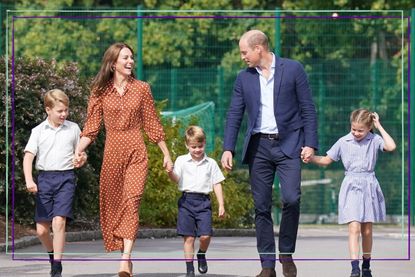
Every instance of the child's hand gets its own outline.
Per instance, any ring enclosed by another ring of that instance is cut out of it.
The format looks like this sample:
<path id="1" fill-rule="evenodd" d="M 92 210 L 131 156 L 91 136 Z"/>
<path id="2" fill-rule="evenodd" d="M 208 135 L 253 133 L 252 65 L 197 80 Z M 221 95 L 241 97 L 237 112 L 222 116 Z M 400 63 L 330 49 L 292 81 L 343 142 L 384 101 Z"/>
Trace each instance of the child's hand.
<path id="1" fill-rule="evenodd" d="M 379 115 L 375 112 L 373 112 L 372 115 L 373 122 L 375 127 L 376 128 L 378 129 L 380 125 Z"/>
<path id="2" fill-rule="evenodd" d="M 36 183 L 32 181 L 33 182 L 30 182 L 26 183 L 27 191 L 31 193 L 35 193 L 34 194 L 38 192 L 38 189 Z"/>
<path id="3" fill-rule="evenodd" d="M 219 207 L 219 209 L 218 214 L 219 218 L 223 219 L 225 216 L 225 211 L 224 207 Z"/>

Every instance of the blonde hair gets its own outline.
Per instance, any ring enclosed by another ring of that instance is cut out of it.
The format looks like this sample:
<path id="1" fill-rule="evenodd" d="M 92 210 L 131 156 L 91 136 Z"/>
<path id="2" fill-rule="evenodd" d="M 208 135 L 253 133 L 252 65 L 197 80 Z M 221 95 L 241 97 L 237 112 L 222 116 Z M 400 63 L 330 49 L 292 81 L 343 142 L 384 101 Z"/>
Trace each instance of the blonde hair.
<path id="1" fill-rule="evenodd" d="M 113 65 L 117 60 L 122 49 L 127 47 L 131 52 L 134 56 L 134 51 L 130 46 L 125 43 L 115 43 L 108 47 L 103 56 L 100 69 L 98 73 L 93 80 L 91 87 L 93 92 L 98 95 L 102 93 L 104 88 L 108 81 L 112 79 L 114 75 Z M 130 75 L 135 78 L 133 71 Z"/>
<path id="2" fill-rule="evenodd" d="M 206 136 L 204 131 L 201 127 L 193 125 L 191 126 L 189 126 L 185 132 L 185 136 L 186 144 L 190 143 L 191 142 L 199 142 L 197 143 L 205 142 L 206 140 Z"/>
<path id="3" fill-rule="evenodd" d="M 46 94 L 44 96 L 44 107 L 46 108 L 50 108 L 52 109 L 57 103 L 61 103 L 65 105 L 67 107 L 69 107 L 69 98 L 62 90 L 58 89 L 53 89 L 46 92 Z"/>
<path id="4" fill-rule="evenodd" d="M 375 114 L 369 111 L 369 110 L 361 108 L 362 109 L 357 109 L 352 112 L 350 116 L 350 123 L 357 123 L 362 124 L 366 126 L 370 129 L 373 129 L 374 125 L 373 119 L 374 115 Z"/>

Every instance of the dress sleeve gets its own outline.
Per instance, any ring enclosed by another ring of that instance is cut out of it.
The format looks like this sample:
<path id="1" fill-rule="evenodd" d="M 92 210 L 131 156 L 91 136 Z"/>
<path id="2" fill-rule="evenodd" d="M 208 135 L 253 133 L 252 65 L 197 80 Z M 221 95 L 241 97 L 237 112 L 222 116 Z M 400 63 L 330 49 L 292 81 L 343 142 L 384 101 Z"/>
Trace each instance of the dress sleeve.
<path id="1" fill-rule="evenodd" d="M 165 140 L 165 134 L 162 126 L 160 120 L 159 116 L 155 108 L 154 101 L 151 92 L 150 86 L 146 82 L 143 94 L 143 107 L 142 111 L 143 125 L 144 130 L 148 137 L 151 142 L 156 143 Z"/>
<path id="2" fill-rule="evenodd" d="M 376 150 L 377 149 L 383 152 L 384 152 L 384 144 L 385 146 L 384 140 L 380 135 L 376 134 L 375 134 L 374 138 Z"/>
<path id="3" fill-rule="evenodd" d="M 339 161 L 339 160 L 341 157 L 341 149 L 340 144 L 341 146 L 341 141 L 340 139 L 327 151 L 327 155 L 334 161 Z"/>
<path id="4" fill-rule="evenodd" d="M 88 104 L 87 115 L 84 126 L 81 135 L 82 138 L 84 136 L 89 138 L 93 141 L 95 140 L 99 132 L 103 115 L 102 99 L 102 95 L 98 96 L 97 96 L 93 93 L 92 93 L 89 100 Z"/>

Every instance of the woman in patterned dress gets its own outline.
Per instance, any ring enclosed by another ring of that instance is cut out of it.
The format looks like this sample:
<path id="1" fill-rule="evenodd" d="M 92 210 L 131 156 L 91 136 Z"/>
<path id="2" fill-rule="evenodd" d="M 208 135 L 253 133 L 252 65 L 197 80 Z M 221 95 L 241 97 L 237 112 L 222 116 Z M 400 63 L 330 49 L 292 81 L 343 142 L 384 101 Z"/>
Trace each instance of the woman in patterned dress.
<path id="1" fill-rule="evenodd" d="M 360 233 L 362 236 L 362 246 L 363 254 L 362 277 L 371 277 L 370 262 L 372 247 L 372 226 L 373 222 L 384 221 L 386 216 L 385 205 L 385 200 L 374 171 L 378 155 L 378 151 L 393 151 L 396 147 L 394 140 L 386 131 L 380 123 L 378 114 L 374 112 L 372 113 L 365 109 L 359 109 L 352 112 L 350 117 L 351 129 L 350 133 L 342 137 L 331 147 L 326 156 L 314 156 L 310 162 L 323 166 L 329 165 L 334 161 L 341 159 L 345 169 L 345 177 L 340 188 L 338 208 L 339 214 L 338 220 L 340 224 L 348 223 L 349 235 L 349 249 L 352 267 L 351 277 L 355 277 L 360 276 L 359 259 L 359 241 Z M 371 132 L 373 125 L 380 132 L 380 136 Z"/>
<path id="2" fill-rule="evenodd" d="M 100 70 L 92 82 L 87 114 L 79 145 L 77 149 L 77 155 L 82 155 L 88 145 L 95 140 L 99 132 L 102 120 L 105 127 L 106 136 L 104 154 L 100 178 L 100 222 L 106 251 L 121 250 L 122 256 L 118 276 L 132 276 L 131 254 L 138 230 L 139 224 L 138 213 L 147 175 L 148 159 L 142 131 L 147 135 L 150 141 L 157 144 L 164 155 L 163 166 L 167 171 L 171 171 L 173 166 L 165 140 L 165 134 L 155 107 L 149 84 L 134 78 L 133 70 L 134 62 L 134 56 L 132 48 L 123 43 L 115 43 L 108 48 L 104 54 Z"/>

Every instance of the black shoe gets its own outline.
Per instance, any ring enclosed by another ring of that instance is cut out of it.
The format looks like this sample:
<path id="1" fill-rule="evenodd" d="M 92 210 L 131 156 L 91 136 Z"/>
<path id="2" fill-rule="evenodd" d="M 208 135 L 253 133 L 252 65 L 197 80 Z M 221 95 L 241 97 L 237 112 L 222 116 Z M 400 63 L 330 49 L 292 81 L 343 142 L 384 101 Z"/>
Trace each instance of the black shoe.
<path id="1" fill-rule="evenodd" d="M 362 277 L 372 277 L 371 270 L 368 268 L 362 268 Z"/>
<path id="2" fill-rule="evenodd" d="M 62 277 L 61 272 L 62 274 L 62 264 L 59 262 L 53 262 L 52 265 L 52 269 L 50 273 L 50 276 L 53 277 Z"/>
<path id="3" fill-rule="evenodd" d="M 352 270 L 350 277 L 360 277 L 360 269 L 356 269 L 358 270 Z"/>
<path id="4" fill-rule="evenodd" d="M 195 275 L 194 271 L 191 271 L 186 273 L 186 277 L 195 277 Z"/>
<path id="5" fill-rule="evenodd" d="M 198 253 L 197 255 L 198 265 L 198 269 L 199 273 L 203 274 L 207 273 L 208 269 L 207 263 L 205 255 L 205 253 Z"/>
<path id="6" fill-rule="evenodd" d="M 282 265 L 283 272 L 283 276 L 288 277 L 293 277 L 297 276 L 297 269 L 295 264 L 292 258 L 292 255 L 286 255 L 280 254 L 279 256 L 279 260 Z"/>
<path id="7" fill-rule="evenodd" d="M 263 268 L 262 271 L 255 277 L 276 277 L 276 272 L 274 268 Z"/>

